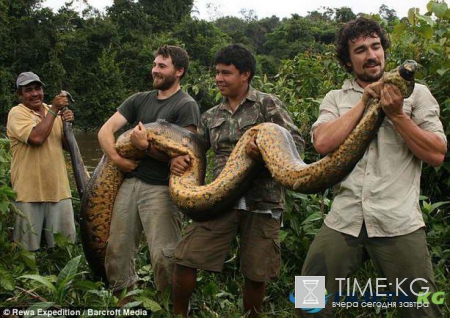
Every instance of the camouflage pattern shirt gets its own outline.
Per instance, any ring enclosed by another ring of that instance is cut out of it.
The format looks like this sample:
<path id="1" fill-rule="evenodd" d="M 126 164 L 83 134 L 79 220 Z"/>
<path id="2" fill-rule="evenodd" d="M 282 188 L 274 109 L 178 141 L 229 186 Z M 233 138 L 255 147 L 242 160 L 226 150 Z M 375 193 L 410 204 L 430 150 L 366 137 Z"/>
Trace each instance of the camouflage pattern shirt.
<path id="1" fill-rule="evenodd" d="M 250 86 L 246 97 L 232 114 L 226 98 L 221 103 L 202 114 L 200 126 L 197 133 L 204 139 L 207 149 L 211 148 L 214 152 L 213 171 L 213 179 L 217 178 L 224 167 L 234 147 L 242 135 L 250 128 L 264 122 L 270 122 L 275 123 L 287 129 L 293 137 L 299 153 L 303 153 L 304 147 L 304 141 L 298 129 L 294 124 L 287 110 L 281 101 L 273 95 L 258 91 Z M 260 175 L 255 179 L 243 198 L 237 202 L 236 208 L 243 209 L 253 212 L 266 213 L 272 213 L 276 210 L 278 215 L 285 207 L 284 189 L 271 176 L 269 171 L 265 168 Z"/>

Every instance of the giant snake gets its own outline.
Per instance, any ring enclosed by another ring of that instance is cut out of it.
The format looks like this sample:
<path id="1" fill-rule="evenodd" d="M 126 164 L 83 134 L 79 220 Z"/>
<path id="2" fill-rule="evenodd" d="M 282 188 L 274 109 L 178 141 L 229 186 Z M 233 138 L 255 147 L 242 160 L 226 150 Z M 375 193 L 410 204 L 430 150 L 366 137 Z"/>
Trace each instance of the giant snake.
<path id="1" fill-rule="evenodd" d="M 385 116 L 378 99 L 372 99 L 366 106 L 365 113 L 356 127 L 336 150 L 313 164 L 305 164 L 297 152 L 292 138 L 286 129 L 272 123 L 263 123 L 251 128 L 243 135 L 234 148 L 223 170 L 213 182 L 203 185 L 205 166 L 205 153 L 195 134 L 167 122 L 157 122 L 145 125 L 148 139 L 152 141 L 152 146 L 166 153 L 171 157 L 182 155 L 190 155 L 190 168 L 181 176 L 171 175 L 169 188 L 172 199 L 182 212 L 194 220 L 199 221 L 212 219 L 232 206 L 235 200 L 242 196 L 253 177 L 259 172 L 260 163 L 250 158 L 246 153 L 246 144 L 251 137 L 256 135 L 256 142 L 267 167 L 276 181 L 286 188 L 303 193 L 314 193 L 319 192 L 337 183 L 347 175 L 364 154 L 368 145 L 376 134 Z M 95 275 L 105 279 L 104 260 L 115 198 L 124 176 L 107 157 L 103 156 L 84 190 L 81 207 L 80 220 L 81 238 L 86 258 Z M 398 87 L 405 98 L 410 96 L 414 88 L 414 74 L 418 64 L 413 61 L 406 61 L 392 72 L 384 72 L 383 80 Z M 121 156 L 138 160 L 145 156 L 144 152 L 136 149 L 130 141 L 130 130 L 118 137 L 115 148 Z"/>

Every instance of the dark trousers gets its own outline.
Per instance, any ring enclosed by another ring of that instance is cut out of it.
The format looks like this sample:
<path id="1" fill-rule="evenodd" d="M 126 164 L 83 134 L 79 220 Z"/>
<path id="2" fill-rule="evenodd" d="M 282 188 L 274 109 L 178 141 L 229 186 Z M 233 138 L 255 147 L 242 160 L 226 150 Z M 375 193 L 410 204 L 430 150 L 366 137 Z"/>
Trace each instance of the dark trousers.
<path id="1" fill-rule="evenodd" d="M 425 230 L 423 228 L 409 234 L 395 237 L 369 238 L 364 226 L 357 238 L 331 229 L 324 224 L 311 245 L 302 269 L 302 276 L 325 276 L 325 287 L 329 294 L 339 292 L 339 281 L 334 278 L 347 278 L 362 266 L 364 262 L 370 258 L 385 280 L 384 284 L 390 292 L 395 293 L 400 289 L 396 288 L 401 281 L 400 288 L 409 296 L 409 302 L 416 302 L 417 298 L 412 292 L 410 286 L 415 293 L 422 293 L 427 290 L 433 294 L 436 290 L 430 256 L 427 247 Z M 401 307 L 397 306 L 401 317 L 442 317 L 438 305 L 433 304 L 428 296 L 429 308 Z M 334 299 L 333 295 L 327 303 L 326 308 L 314 315 L 316 317 L 334 317 L 332 305 Z M 358 282 L 362 290 L 367 282 Z M 351 288 L 349 292 L 353 292 L 353 278 L 350 282 Z M 348 289 L 342 287 L 342 292 L 346 294 Z M 375 282 L 373 278 L 371 287 L 375 288 Z M 302 312 L 298 309 L 297 313 Z"/>

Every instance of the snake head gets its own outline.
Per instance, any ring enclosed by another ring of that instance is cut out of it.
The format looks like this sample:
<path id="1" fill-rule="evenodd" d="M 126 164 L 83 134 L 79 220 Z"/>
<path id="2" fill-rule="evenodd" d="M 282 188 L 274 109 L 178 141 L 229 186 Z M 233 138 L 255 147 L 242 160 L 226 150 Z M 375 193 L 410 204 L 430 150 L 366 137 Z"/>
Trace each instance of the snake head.
<path id="1" fill-rule="evenodd" d="M 63 90 L 62 89 L 60 93 L 67 97 L 69 101 L 73 103 L 74 101 L 75 103 L 75 101 L 72 96 L 68 91 Z"/>
<path id="2" fill-rule="evenodd" d="M 390 72 L 384 74 L 384 82 L 392 84 L 398 87 L 402 93 L 404 98 L 408 98 L 412 93 L 414 89 L 414 76 L 420 65 L 413 60 L 407 60 L 394 70 Z"/>
<path id="3" fill-rule="evenodd" d="M 417 61 L 411 60 L 405 60 L 399 67 L 399 73 L 402 78 L 408 81 L 414 81 L 414 77 L 415 73 L 421 65 L 416 62 Z"/>

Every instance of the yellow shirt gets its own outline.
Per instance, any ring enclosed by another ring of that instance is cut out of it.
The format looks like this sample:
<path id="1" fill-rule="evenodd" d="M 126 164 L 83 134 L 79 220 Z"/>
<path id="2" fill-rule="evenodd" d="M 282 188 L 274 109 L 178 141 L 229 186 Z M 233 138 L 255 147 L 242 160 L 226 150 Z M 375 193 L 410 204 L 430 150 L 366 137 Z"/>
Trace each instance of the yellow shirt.
<path id="1" fill-rule="evenodd" d="M 335 197 L 330 211 L 325 220 L 327 226 L 337 231 L 357 237 L 364 221 L 369 237 L 391 237 L 409 234 L 425 225 L 419 203 L 422 161 L 412 153 L 389 119 L 385 118 L 376 136 L 367 149 L 365 154 L 352 171 L 334 190 Z M 427 87 L 416 83 L 414 91 L 409 98 L 404 100 L 403 109 L 420 128 L 435 133 L 446 141 L 442 124 L 439 119 L 439 105 Z M 332 120 L 342 115 L 352 108 L 361 98 L 363 94 L 363 90 L 354 80 L 345 82 L 341 90 L 335 90 L 328 93 L 321 104 L 319 117 L 313 126 L 312 131 L 321 124 Z"/>
<path id="2" fill-rule="evenodd" d="M 55 119 L 52 130 L 46 141 L 40 146 L 36 146 L 28 144 L 28 139 L 34 127 L 40 123 L 43 119 L 40 114 L 28 108 L 24 104 L 19 104 L 11 109 L 8 115 L 7 130 L 7 134 L 11 142 L 12 157 L 11 168 L 11 181 L 13 189 L 17 192 L 17 196 L 16 201 L 25 202 L 58 202 L 63 199 L 70 198 L 71 194 L 62 146 L 63 127 L 60 115 Z M 48 110 L 48 106 L 44 104 L 46 114 Z"/>

